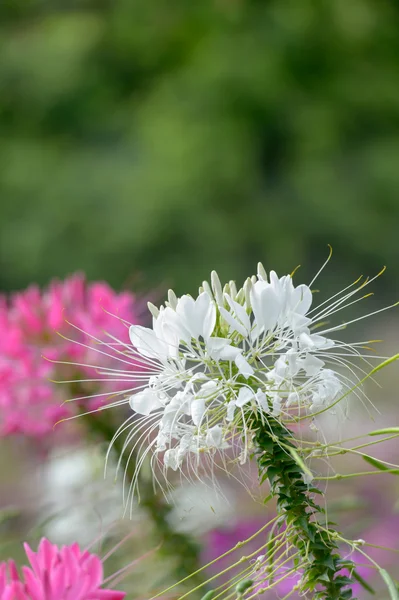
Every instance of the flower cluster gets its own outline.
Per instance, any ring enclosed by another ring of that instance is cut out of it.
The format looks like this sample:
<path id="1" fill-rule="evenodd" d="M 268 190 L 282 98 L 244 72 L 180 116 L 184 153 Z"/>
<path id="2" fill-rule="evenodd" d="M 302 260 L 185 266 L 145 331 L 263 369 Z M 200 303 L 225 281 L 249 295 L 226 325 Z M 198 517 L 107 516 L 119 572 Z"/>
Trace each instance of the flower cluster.
<path id="1" fill-rule="evenodd" d="M 242 465 L 249 455 L 252 438 L 250 434 L 251 418 L 255 417 L 265 423 L 273 417 L 291 424 L 307 415 L 314 416 L 334 406 L 358 384 L 359 378 L 351 361 L 361 356 L 358 344 L 346 344 L 328 336 L 343 326 L 326 326 L 326 319 L 352 302 L 351 297 L 371 281 L 366 281 L 355 287 L 350 286 L 313 309 L 313 293 L 308 285 L 295 286 L 290 275 L 279 277 L 272 271 L 268 277 L 260 263 L 257 275 L 247 279 L 239 291 L 233 281 L 223 287 L 216 273 L 212 272 L 211 285 L 204 281 L 197 298 L 186 295 L 179 298 L 170 290 L 166 305 L 159 308 L 149 304 L 153 317 L 152 330 L 135 324 L 130 328 L 131 356 L 146 366 L 140 380 L 141 386 L 134 389 L 129 401 L 132 411 L 141 416 L 133 422 L 135 430 L 141 429 L 140 439 L 150 440 L 143 453 L 152 451 L 155 458 L 162 452 L 164 468 L 179 469 L 186 458 L 193 458 L 196 466 L 201 455 L 212 464 L 214 455 L 234 446 L 239 436 L 239 460 Z"/>
<path id="2" fill-rule="evenodd" d="M 57 421 L 75 414 L 77 405 L 61 403 L 75 394 L 77 390 L 75 383 L 72 388 L 56 386 L 50 381 L 59 378 L 73 381 L 89 373 L 95 357 L 97 365 L 110 367 L 116 361 L 123 339 L 128 340 L 128 324 L 137 323 L 137 301 L 130 292 L 116 293 L 106 284 L 101 282 L 87 284 L 83 276 L 75 275 L 63 281 L 54 281 L 42 293 L 35 285 L 8 298 L 0 296 L 0 435 L 23 433 L 30 436 L 41 437 L 52 431 Z M 101 396 L 95 396 L 100 387 L 98 379 L 86 381 L 80 395 L 94 398 L 84 405 L 85 411 L 97 407 L 107 394 L 107 389 L 101 381 Z M 104 330 L 122 341 L 110 350 L 101 346 Z M 111 390 L 115 390 L 114 382 Z"/>
<path id="3" fill-rule="evenodd" d="M 24 545 L 26 554 L 30 563 L 30 567 L 22 566 L 22 576 L 20 576 L 14 562 L 11 560 L 7 563 L 0 563 L 0 600 L 122 600 L 126 594 L 115 590 L 103 589 L 103 567 L 101 559 L 97 556 L 86 551 L 82 551 L 77 543 L 59 548 L 51 543 L 46 539 L 42 539 L 37 552 L 33 552 L 28 544 Z"/>

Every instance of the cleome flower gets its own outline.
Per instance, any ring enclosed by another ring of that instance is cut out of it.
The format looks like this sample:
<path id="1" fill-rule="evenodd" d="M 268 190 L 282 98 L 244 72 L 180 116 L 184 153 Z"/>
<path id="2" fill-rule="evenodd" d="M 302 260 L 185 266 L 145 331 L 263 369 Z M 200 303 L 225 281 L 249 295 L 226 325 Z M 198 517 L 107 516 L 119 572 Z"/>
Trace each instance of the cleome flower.
<path id="1" fill-rule="evenodd" d="M 32 551 L 28 544 L 23 544 L 31 567 L 22 566 L 22 575 L 20 576 L 14 562 L 10 561 L 0 563 L 0 600 L 122 600 L 126 593 L 103 588 L 103 567 L 101 559 L 96 555 L 80 549 L 77 543 L 59 548 L 44 538 L 40 542 L 37 552 Z"/>
<path id="2" fill-rule="evenodd" d="M 242 288 L 238 289 L 233 281 L 223 287 L 215 271 L 211 276 L 211 285 L 204 281 L 196 298 L 187 295 L 177 298 L 173 291 L 169 291 L 167 303 L 159 308 L 149 304 L 153 319 L 152 329 L 135 324 L 130 327 L 131 346 L 125 345 L 123 362 L 130 366 L 120 371 L 101 369 L 101 376 L 131 382 L 131 394 L 127 399 L 134 414 L 117 431 L 114 438 L 128 431 L 124 448 L 133 441 L 133 451 L 137 451 L 136 470 L 140 469 L 147 454 L 151 453 L 154 476 L 157 480 L 154 461 L 160 463 L 165 478 L 167 469 L 180 470 L 185 463 L 187 476 L 198 476 L 203 469 L 213 472 L 216 456 L 223 462 L 229 455 L 243 465 L 249 457 L 252 446 L 251 423 L 256 418 L 267 424 L 268 419 L 278 419 L 289 425 L 307 417 L 313 421 L 318 414 L 337 407 L 340 400 L 352 392 L 362 400 L 364 393 L 358 385 L 365 372 L 356 362 L 367 361 L 370 356 L 361 352 L 365 342 L 350 344 L 336 340 L 332 334 L 350 323 L 327 326 L 326 319 L 362 298 L 352 300 L 353 296 L 373 280 L 357 281 L 318 306 L 313 307 L 313 295 L 309 285 L 294 285 L 291 275 L 280 277 L 273 271 L 268 276 L 259 262 L 257 275 L 247 279 Z M 129 493 L 134 493 L 137 481 L 133 481 Z"/>
<path id="3" fill-rule="evenodd" d="M 0 436 L 23 434 L 41 440 L 47 440 L 58 420 L 73 417 L 78 411 L 78 406 L 65 402 L 76 389 L 77 374 L 88 376 L 95 356 L 101 366 L 112 367 L 118 357 L 118 345 L 114 346 L 112 355 L 101 351 L 103 331 L 128 341 L 127 324 L 137 323 L 140 305 L 136 297 L 130 292 L 117 293 L 103 282 L 88 283 L 83 275 L 76 274 L 61 281 L 54 280 L 44 291 L 35 286 L 7 297 L 0 294 L 0 325 L 1 329 L 0 350 Z M 84 410 L 93 410 L 103 405 L 107 390 L 103 384 L 99 395 L 97 377 L 91 377 L 79 391 L 85 398 Z M 61 376 L 70 379 L 64 388 L 54 386 L 53 380 Z M 118 389 L 118 382 L 108 382 L 108 389 Z M 88 339 L 95 340 L 94 347 L 88 345 Z M 75 325 L 70 327 L 69 321 Z"/>

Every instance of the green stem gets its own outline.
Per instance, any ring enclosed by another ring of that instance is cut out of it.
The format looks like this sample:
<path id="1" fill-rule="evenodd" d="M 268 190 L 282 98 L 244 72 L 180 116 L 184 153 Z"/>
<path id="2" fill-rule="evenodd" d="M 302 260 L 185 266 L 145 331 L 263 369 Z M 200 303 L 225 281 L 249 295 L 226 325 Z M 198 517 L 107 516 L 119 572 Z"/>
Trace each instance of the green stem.
<path id="1" fill-rule="evenodd" d="M 300 562 L 305 564 L 302 570 L 301 590 L 315 592 L 314 600 L 346 600 L 353 599 L 352 591 L 349 587 L 353 582 L 351 578 L 340 575 L 344 563 L 338 552 L 337 533 L 328 525 L 324 531 L 319 527 L 316 518 L 325 511 L 314 500 L 315 494 L 321 491 L 304 483 L 303 470 L 295 459 L 296 448 L 293 435 L 276 419 L 269 417 L 267 425 L 259 420 L 251 423 L 256 451 L 257 460 L 261 482 L 269 480 L 272 494 L 277 497 L 277 509 L 279 516 L 279 527 L 286 526 L 290 528 L 290 541 L 299 552 Z M 345 559 L 345 566 L 350 565 L 349 570 L 356 565 Z M 288 449 L 293 448 L 293 455 Z"/>

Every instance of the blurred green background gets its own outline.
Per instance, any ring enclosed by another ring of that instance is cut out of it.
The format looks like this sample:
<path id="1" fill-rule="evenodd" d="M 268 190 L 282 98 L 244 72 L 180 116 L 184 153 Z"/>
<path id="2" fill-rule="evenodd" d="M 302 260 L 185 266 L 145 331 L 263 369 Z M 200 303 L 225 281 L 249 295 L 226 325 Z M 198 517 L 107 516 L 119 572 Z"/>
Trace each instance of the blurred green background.
<path id="1" fill-rule="evenodd" d="M 393 294 L 399 272 L 398 250 L 399 210 L 399 4 L 386 0 L 199 0 L 2 0 L 0 7 L 0 288 L 14 289 L 83 269 L 90 279 L 106 279 L 118 287 L 140 274 L 146 288 L 172 284 L 179 292 L 192 290 L 215 267 L 223 278 L 241 278 L 254 271 L 256 260 L 263 260 L 267 268 L 290 270 L 300 262 L 307 277 L 327 255 L 327 243 L 334 245 L 335 261 L 329 275 L 371 273 L 388 263 L 390 273 L 381 283 L 388 295 Z"/>

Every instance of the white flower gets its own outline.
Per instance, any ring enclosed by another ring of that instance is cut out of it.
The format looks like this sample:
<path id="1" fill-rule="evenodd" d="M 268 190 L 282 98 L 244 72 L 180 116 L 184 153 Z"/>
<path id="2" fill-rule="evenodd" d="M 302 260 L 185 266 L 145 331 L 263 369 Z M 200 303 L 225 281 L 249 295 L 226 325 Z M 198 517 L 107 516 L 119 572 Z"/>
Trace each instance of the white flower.
<path id="1" fill-rule="evenodd" d="M 355 396 L 364 393 L 356 388 L 359 380 L 354 359 L 362 356 L 359 345 L 343 343 L 326 336 L 344 325 L 323 327 L 324 320 L 353 302 L 352 297 L 356 292 L 351 286 L 313 308 L 313 295 L 308 285 L 295 286 L 291 276 L 278 277 L 273 270 L 268 278 L 263 266 L 258 265 L 258 275 L 247 279 L 239 291 L 232 281 L 223 288 L 216 273 L 212 273 L 211 286 L 205 282 L 196 299 L 186 294 L 178 299 L 172 291 L 165 305 L 157 309 L 151 305 L 153 328 L 134 325 L 129 328 L 132 347 L 127 347 L 122 361 L 136 367 L 133 372 L 125 368 L 120 373 L 101 371 L 102 375 L 126 378 L 131 384 L 128 401 L 136 416 L 129 436 L 143 456 L 137 461 L 140 466 L 149 451 L 154 460 L 163 464 L 162 472 L 167 478 L 167 469 L 178 470 L 187 462 L 190 475 L 213 467 L 215 458 L 229 448 L 229 457 L 245 460 L 252 442 L 251 425 L 256 420 L 280 419 L 289 426 L 296 419 L 314 415 L 327 409 L 355 387 Z M 123 425 L 116 435 L 126 430 L 128 426 Z M 366 280 L 359 289 L 372 282 Z"/>
<path id="2" fill-rule="evenodd" d="M 180 318 L 176 320 L 178 331 L 181 332 L 180 338 L 184 340 L 189 344 L 191 338 L 197 339 L 201 336 L 205 341 L 210 337 L 214 329 L 216 322 L 216 306 L 207 293 L 202 292 L 195 301 L 191 296 L 185 295 L 178 300 L 176 308 L 176 315 Z"/>

